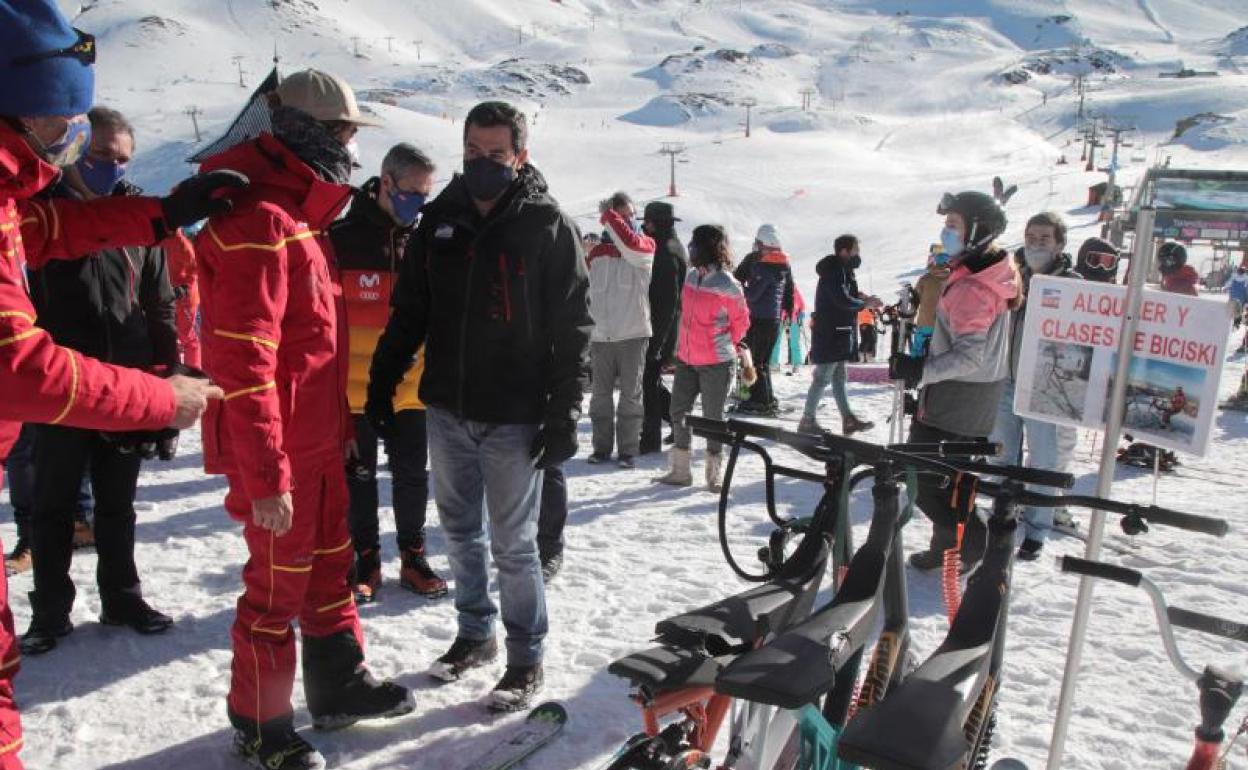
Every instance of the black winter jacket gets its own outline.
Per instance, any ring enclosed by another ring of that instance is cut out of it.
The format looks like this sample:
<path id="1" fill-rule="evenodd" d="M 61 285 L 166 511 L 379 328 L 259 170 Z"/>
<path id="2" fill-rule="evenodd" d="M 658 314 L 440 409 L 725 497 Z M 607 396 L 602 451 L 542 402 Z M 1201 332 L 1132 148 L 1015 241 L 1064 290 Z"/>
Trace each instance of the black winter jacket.
<path id="1" fill-rule="evenodd" d="M 425 366 L 420 389 L 421 400 L 429 406 L 445 409 L 464 419 L 488 423 L 569 425 L 579 419 L 583 392 L 587 382 L 587 351 L 592 322 L 588 309 L 588 274 L 577 228 L 548 193 L 545 181 L 536 168 L 526 165 L 486 218 L 481 217 L 458 174 L 424 210 L 422 221 L 410 240 L 393 297 L 389 322 L 379 341 L 370 369 L 369 400 L 390 398 L 420 345 L 425 343 Z"/>
<path id="2" fill-rule="evenodd" d="M 780 251 L 761 252 L 749 252 L 732 273 L 744 290 L 751 319 L 773 320 L 779 321 L 783 314 L 793 311 L 794 282 L 787 255 Z"/>
<path id="3" fill-rule="evenodd" d="M 48 262 L 44 267 L 29 273 L 31 295 L 38 314 L 38 325 L 47 331 L 57 343 L 104 362 L 132 368 L 148 369 L 154 366 L 173 366 L 179 362 L 174 293 L 169 281 L 164 251 L 156 247 L 123 247 L 95 252 L 80 260 Z M 61 183 L 48 190 L 49 198 L 79 198 L 67 185 Z M 114 190 L 114 195 L 137 195 L 142 191 L 124 181 Z"/>
<path id="4" fill-rule="evenodd" d="M 680 316 L 680 299 L 685 277 L 690 266 L 685 248 L 673 230 L 654 234 L 656 246 L 649 292 L 652 334 L 657 346 L 657 354 L 660 360 L 670 360 L 674 355 Z"/>
<path id="5" fill-rule="evenodd" d="M 858 298 L 859 291 L 853 271 L 848 269 L 836 254 L 822 258 L 816 267 L 819 278 L 816 291 L 815 310 L 810 356 L 813 363 L 822 364 L 855 359 L 858 351 L 858 328 L 857 315 L 865 305 L 864 301 Z"/>

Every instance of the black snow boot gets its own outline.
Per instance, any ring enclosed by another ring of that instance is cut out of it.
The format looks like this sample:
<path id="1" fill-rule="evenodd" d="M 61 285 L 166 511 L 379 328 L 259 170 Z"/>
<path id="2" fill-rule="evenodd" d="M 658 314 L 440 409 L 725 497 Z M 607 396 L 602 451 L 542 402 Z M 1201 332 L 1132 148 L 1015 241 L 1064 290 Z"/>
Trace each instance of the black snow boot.
<path id="1" fill-rule="evenodd" d="M 400 716 L 414 711 L 415 701 L 408 689 L 390 681 L 377 681 L 367 669 L 359 643 L 352 632 L 346 631 L 326 637 L 303 637 L 303 678 L 307 706 L 316 729 L 339 729 L 363 720 Z"/>
<path id="2" fill-rule="evenodd" d="M 927 550 L 914 553 L 909 558 L 909 563 L 913 568 L 923 571 L 928 571 L 940 568 L 943 564 L 945 552 L 956 546 L 956 532 L 949 528 L 934 524 L 932 536 Z"/>
<path id="3" fill-rule="evenodd" d="M 503 676 L 490 694 L 489 708 L 494 711 L 505 712 L 516 711 L 528 708 L 533 696 L 542 689 L 544 682 L 543 666 L 539 663 L 531 666 L 507 665 Z"/>
<path id="4" fill-rule="evenodd" d="M 327 766 L 324 757 L 294 730 L 292 716 L 280 717 L 261 724 L 237 715 L 230 709 L 228 718 L 235 729 L 233 741 L 235 751 L 251 766 L 265 770 L 321 770 Z"/>

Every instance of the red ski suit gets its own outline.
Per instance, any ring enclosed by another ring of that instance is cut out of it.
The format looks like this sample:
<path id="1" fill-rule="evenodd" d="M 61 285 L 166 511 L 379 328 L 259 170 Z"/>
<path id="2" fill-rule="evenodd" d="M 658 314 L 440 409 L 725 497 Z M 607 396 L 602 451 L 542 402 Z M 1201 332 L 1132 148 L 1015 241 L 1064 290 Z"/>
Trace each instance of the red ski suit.
<path id="1" fill-rule="evenodd" d="M 162 217 L 158 201 L 150 198 L 119 197 L 86 202 L 64 200 L 32 201 L 30 197 L 54 181 L 60 171 L 41 160 L 12 128 L 0 121 L 0 463 L 6 458 L 24 421 L 109 430 L 156 429 L 170 424 L 177 406 L 169 383 L 134 370 L 106 365 L 55 344 L 43 330 L 35 326 L 35 311 L 26 292 L 24 264 L 37 268 L 50 259 L 79 257 L 106 247 L 149 244 L 157 240 L 156 225 Z M 20 720 L 13 699 L 12 681 L 20 662 L 7 595 L 7 582 L 0 568 L 0 770 L 22 768 L 17 755 L 22 743 Z"/>
<path id="2" fill-rule="evenodd" d="M 304 637 L 323 637 L 350 630 L 360 639 L 358 617 L 347 578 L 353 554 L 347 523 L 348 502 L 342 445 L 347 423 L 345 392 L 338 359 L 338 288 L 319 239 L 349 198 L 349 187 L 322 182 L 311 169 L 271 135 L 265 134 L 204 162 L 204 169 L 234 169 L 251 179 L 251 187 L 235 198 L 232 213 L 211 219 L 196 239 L 202 306 L 203 367 L 226 393 L 224 401 L 211 405 L 202 421 L 206 472 L 227 474 L 229 489 L 224 505 L 231 516 L 243 522 L 250 557 L 243 571 L 244 591 L 232 631 L 234 653 L 229 705 L 234 714 L 263 723 L 290 713 L 296 656 L 291 622 L 297 617 Z M 253 523 L 252 502 L 290 491 L 293 499 L 293 529 L 281 538 Z"/>
<path id="3" fill-rule="evenodd" d="M 169 281 L 174 288 L 183 287 L 184 294 L 176 302 L 176 326 L 182 363 L 199 369 L 202 365 L 199 335 L 196 325 L 200 302 L 194 246 L 182 231 L 178 231 L 161 243 L 166 255 Z"/>

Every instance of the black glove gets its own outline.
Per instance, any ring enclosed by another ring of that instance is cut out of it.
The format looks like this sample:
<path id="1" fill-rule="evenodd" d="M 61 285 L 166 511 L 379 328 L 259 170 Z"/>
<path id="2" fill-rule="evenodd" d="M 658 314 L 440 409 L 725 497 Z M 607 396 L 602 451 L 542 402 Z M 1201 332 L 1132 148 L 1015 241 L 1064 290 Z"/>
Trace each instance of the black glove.
<path id="1" fill-rule="evenodd" d="M 575 455 L 578 447 L 576 422 L 567 420 L 544 422 L 531 443 L 530 455 L 538 468 L 548 469 L 557 467 Z"/>
<path id="2" fill-rule="evenodd" d="M 391 439 L 395 434 L 397 427 L 397 420 L 393 404 L 393 397 L 377 395 L 370 391 L 365 405 L 364 412 L 366 419 L 377 435 L 383 439 Z"/>
<path id="3" fill-rule="evenodd" d="M 890 379 L 904 381 L 905 389 L 913 389 L 918 385 L 922 378 L 925 360 L 924 358 L 911 356 L 899 353 L 895 353 L 889 360 L 889 373 Z"/>
<path id="4" fill-rule="evenodd" d="M 223 214 L 231 210 L 233 202 L 219 194 L 229 189 L 241 189 L 249 186 L 249 178 L 237 172 L 228 170 L 217 170 L 191 177 L 178 184 L 169 195 L 160 200 L 164 223 L 170 232 L 212 216 Z"/>

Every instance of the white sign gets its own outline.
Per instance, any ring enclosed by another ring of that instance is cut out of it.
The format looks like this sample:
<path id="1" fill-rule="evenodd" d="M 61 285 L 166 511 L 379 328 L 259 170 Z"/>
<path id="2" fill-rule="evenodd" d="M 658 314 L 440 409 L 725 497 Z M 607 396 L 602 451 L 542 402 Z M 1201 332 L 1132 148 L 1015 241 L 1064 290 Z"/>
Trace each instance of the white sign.
<path id="1" fill-rule="evenodd" d="M 1104 430 L 1126 301 L 1127 286 L 1037 275 L 1030 283 L 1013 408 L 1018 415 L 1043 421 Z M 1207 452 L 1230 325 L 1228 302 L 1145 289 L 1127 382 L 1123 431 L 1150 444 L 1199 455 Z"/>

